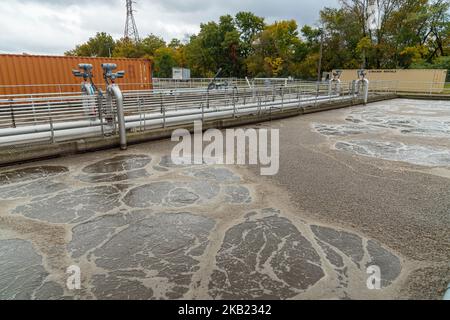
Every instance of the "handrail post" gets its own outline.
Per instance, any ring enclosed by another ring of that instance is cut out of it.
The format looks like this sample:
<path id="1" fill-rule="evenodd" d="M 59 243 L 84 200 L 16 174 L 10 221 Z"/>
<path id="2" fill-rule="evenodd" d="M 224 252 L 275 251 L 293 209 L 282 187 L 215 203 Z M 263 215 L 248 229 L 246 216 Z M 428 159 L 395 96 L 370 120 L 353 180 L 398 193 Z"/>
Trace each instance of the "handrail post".
<path id="1" fill-rule="evenodd" d="M 47 108 L 49 120 L 49 124 L 50 128 L 51 137 L 50 139 L 52 143 L 55 143 L 55 138 L 54 127 L 52 118 L 51 113 L 51 109 L 50 104 L 47 104 Z"/>
<path id="2" fill-rule="evenodd" d="M 51 136 L 51 141 L 53 145 L 55 142 L 55 135 L 53 121 L 51 116 L 50 115 L 50 120 Z"/>
<path id="3" fill-rule="evenodd" d="M 35 105 L 32 93 L 30 96 L 30 100 L 32 105 L 33 119 L 35 126 L 37 123 L 37 119 L 36 114 Z"/>
<path id="4" fill-rule="evenodd" d="M 13 127 L 14 128 L 16 128 L 16 124 L 14 110 L 12 103 L 13 101 L 14 100 L 10 99 L 10 111 L 11 119 Z"/>
<path id="5" fill-rule="evenodd" d="M 205 104 L 201 103 L 202 117 L 202 124 L 204 124 L 204 105 Z"/>
<path id="6" fill-rule="evenodd" d="M 162 108 L 163 110 L 163 128 L 166 128 L 166 108 L 163 104 Z"/>
<path id="7" fill-rule="evenodd" d="M 232 97 L 233 101 L 233 118 L 236 118 L 236 104 L 235 93 L 235 89 L 233 89 Z"/>
<path id="8" fill-rule="evenodd" d="M 143 130 L 143 118 L 141 102 L 140 94 L 139 93 L 137 98 L 138 102 L 138 108 L 140 124 L 140 128 L 139 129 L 141 133 Z M 144 117 L 145 119 L 145 114 Z"/>
<path id="9" fill-rule="evenodd" d="M 101 128 L 102 136 L 105 137 L 104 121 L 103 110 L 103 96 L 99 90 L 97 97 L 98 102 L 97 103 L 98 107 L 98 111 Z"/>

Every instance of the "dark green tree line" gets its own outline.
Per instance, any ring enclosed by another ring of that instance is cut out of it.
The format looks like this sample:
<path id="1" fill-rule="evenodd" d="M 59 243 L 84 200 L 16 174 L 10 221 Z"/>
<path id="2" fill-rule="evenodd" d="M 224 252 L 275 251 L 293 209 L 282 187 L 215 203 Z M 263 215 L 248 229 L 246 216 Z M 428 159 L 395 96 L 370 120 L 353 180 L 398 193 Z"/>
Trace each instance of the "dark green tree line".
<path id="1" fill-rule="evenodd" d="M 380 13 L 378 29 L 372 31 L 367 24 L 369 0 L 341 0 L 340 8 L 324 8 L 320 13 L 320 28 L 306 25 L 300 27 L 295 20 L 277 21 L 271 24 L 250 12 L 240 12 L 236 16 L 224 15 L 219 20 L 201 24 L 199 33 L 191 36 L 185 43 L 177 39 L 167 42 L 155 35 L 149 35 L 138 43 L 125 39 L 115 40 L 107 33 L 100 33 L 65 54 L 80 56 L 107 56 L 137 58 L 142 57 L 154 60 L 155 77 L 171 77 L 172 67 L 185 67 L 190 68 L 194 77 L 212 77 L 220 67 L 224 77 L 292 77 L 306 79 L 316 79 L 319 57 L 320 42 L 323 41 L 323 71 L 329 71 L 336 68 L 440 68 L 450 68 L 450 24 L 449 15 L 450 5 L 447 0 L 378 0 L 377 5 Z"/>

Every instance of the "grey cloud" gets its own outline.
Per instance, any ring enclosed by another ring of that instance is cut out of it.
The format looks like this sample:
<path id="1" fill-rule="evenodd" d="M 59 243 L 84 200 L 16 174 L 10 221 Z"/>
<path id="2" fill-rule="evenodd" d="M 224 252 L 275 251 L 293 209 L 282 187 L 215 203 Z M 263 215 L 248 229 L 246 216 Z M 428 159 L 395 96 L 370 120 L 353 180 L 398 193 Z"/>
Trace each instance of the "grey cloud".
<path id="1" fill-rule="evenodd" d="M 0 13 L 0 52 L 59 54 L 74 47 L 99 31 L 104 31 L 111 34 L 116 38 L 120 38 L 123 31 L 125 19 L 125 0 L 10 0 L 2 2 L 2 9 Z M 208 0 L 137 0 L 136 8 L 136 18 L 139 30 L 142 35 L 153 33 L 161 36 L 168 40 L 174 37 L 182 38 L 187 34 L 191 34 L 198 31 L 200 23 L 218 19 L 222 14 L 234 14 L 240 11 L 251 11 L 266 18 L 270 22 L 283 19 L 296 19 L 300 25 L 313 24 L 318 20 L 319 10 L 326 6 L 337 6 L 339 0 L 230 0 L 226 1 Z"/>

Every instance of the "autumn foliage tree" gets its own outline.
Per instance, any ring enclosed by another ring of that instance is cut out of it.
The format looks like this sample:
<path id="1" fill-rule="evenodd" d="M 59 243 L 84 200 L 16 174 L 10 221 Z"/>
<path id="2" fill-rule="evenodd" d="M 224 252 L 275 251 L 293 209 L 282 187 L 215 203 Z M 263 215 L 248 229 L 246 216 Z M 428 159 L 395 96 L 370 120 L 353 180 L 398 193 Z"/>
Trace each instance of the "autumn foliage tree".
<path id="1" fill-rule="evenodd" d="M 190 67 L 193 77 L 212 77 L 221 68 L 223 77 L 292 77 L 306 79 L 316 79 L 320 44 L 323 40 L 323 70 L 328 71 L 337 68 L 440 68 L 450 68 L 450 26 L 449 17 L 450 5 L 448 0 L 377 0 L 380 16 L 378 29 L 373 30 L 367 25 L 368 14 L 366 9 L 370 0 L 340 0 L 340 8 L 324 8 L 320 13 L 319 27 L 301 26 L 294 20 L 277 21 L 268 25 L 265 19 L 250 12 L 240 12 L 234 16 L 224 15 L 217 21 L 202 23 L 198 33 L 190 36 L 186 42 L 174 39 L 167 43 L 161 38 L 152 34 L 137 43 L 128 39 L 115 40 L 107 33 L 99 33 L 85 43 L 66 53 L 67 55 L 105 57 L 109 56 L 134 58 L 143 57 L 152 59 L 154 63 L 155 77 L 171 77 L 172 67 Z"/>

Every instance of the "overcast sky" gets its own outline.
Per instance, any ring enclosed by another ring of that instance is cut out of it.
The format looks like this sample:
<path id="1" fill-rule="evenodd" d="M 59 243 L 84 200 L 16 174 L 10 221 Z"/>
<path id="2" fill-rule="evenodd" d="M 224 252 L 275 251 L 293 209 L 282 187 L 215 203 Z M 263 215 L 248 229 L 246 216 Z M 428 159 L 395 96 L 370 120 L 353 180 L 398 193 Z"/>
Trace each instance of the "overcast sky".
<path id="1" fill-rule="evenodd" d="M 126 0 L 1 0 L 0 21 L 0 53 L 62 54 L 66 51 L 71 49 L 77 44 L 84 42 L 98 31 L 104 31 L 111 34 L 116 38 L 122 37 L 124 28 L 126 12 L 125 5 Z M 175 37 L 182 39 L 188 34 L 198 33 L 200 23 L 215 20 L 222 14 L 234 14 L 240 11 L 251 11 L 266 18 L 270 22 L 283 19 L 296 19 L 300 25 L 317 23 L 320 9 L 326 6 L 331 7 L 337 6 L 339 0 L 136 0 L 135 9 L 136 22 L 141 36 L 153 33 L 168 40 Z"/>

